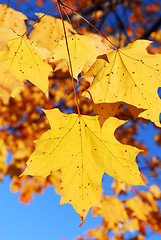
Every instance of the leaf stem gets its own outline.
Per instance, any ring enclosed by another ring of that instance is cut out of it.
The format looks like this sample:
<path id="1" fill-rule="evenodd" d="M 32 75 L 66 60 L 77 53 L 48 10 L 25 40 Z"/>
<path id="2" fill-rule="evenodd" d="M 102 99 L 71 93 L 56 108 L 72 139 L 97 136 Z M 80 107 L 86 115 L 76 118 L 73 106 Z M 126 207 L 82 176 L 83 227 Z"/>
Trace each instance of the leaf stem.
<path id="1" fill-rule="evenodd" d="M 105 41 L 108 41 L 113 47 L 113 48 L 117 50 L 117 48 L 104 34 L 91 23 L 85 18 L 80 14 L 73 9 L 69 7 L 62 3 L 61 4 L 62 6 L 70 10 L 74 13 L 80 17 L 92 27 L 99 33 L 101 34 L 99 35 L 103 35 L 101 36 L 107 40 Z"/>
<path id="2" fill-rule="evenodd" d="M 32 28 L 33 28 L 33 26 L 37 23 L 45 16 L 51 12 L 58 7 L 56 5 L 55 7 L 46 12 L 46 13 L 33 23 L 26 31 L 22 36 L 22 37 L 27 34 L 28 31 Z"/>
<path id="3" fill-rule="evenodd" d="M 65 8 L 62 8 L 62 9 L 68 20 L 68 21 L 72 27 L 73 27 L 73 26 L 71 21 L 66 11 L 65 12 Z M 77 33 L 75 29 L 73 28 L 73 29 L 75 34 L 76 33 Z"/>
<path id="4" fill-rule="evenodd" d="M 74 91 L 75 99 L 77 109 L 79 116 L 80 114 L 81 116 L 78 102 L 77 93 L 76 95 L 76 90 L 74 82 L 73 72 L 71 60 L 70 54 L 69 47 L 68 43 L 67 38 L 65 27 L 64 21 L 63 18 L 61 6 L 63 6 L 63 4 L 59 1 L 61 0 L 57 0 L 57 4 L 60 14 L 62 21 L 64 33 L 66 45 L 67 51 L 69 62 L 69 66 L 71 73 L 72 83 Z"/>

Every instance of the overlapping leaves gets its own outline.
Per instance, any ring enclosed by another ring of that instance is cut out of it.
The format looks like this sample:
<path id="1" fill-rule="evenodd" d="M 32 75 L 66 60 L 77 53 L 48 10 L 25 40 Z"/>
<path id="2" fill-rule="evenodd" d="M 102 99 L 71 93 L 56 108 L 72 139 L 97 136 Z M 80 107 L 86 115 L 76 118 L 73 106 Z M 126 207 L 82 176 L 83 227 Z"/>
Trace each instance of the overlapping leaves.
<path id="1" fill-rule="evenodd" d="M 150 120 L 156 124 L 157 126 L 161 126 L 159 119 L 159 115 L 161 111 L 161 101 L 158 95 L 158 89 L 161 85 L 161 72 L 160 68 L 161 64 L 161 55 L 157 54 L 157 55 L 148 54 L 146 49 L 151 42 L 144 40 L 138 40 L 124 48 L 113 51 L 96 60 L 96 61 L 89 71 L 83 76 L 87 78 L 90 77 L 94 77 L 93 83 L 88 89 L 92 96 L 94 103 L 116 103 L 121 102 L 126 103 L 132 105 L 131 108 L 132 113 L 136 116 L 136 109 L 133 109 L 133 106 L 139 109 L 146 109 L 140 113 L 139 113 L 138 117 L 142 117 Z M 83 96 L 89 96 L 87 91 Z"/>
<path id="2" fill-rule="evenodd" d="M 67 38 L 67 39 L 69 50 L 71 64 L 73 73 L 73 77 L 78 80 L 78 75 L 83 71 L 87 71 L 92 65 L 95 61 L 97 56 L 101 54 L 103 50 L 110 51 L 110 48 L 108 44 L 105 45 L 107 45 L 106 49 L 104 42 L 100 41 L 103 40 L 99 36 L 95 39 L 95 34 L 82 35 L 74 34 L 68 37 Z M 71 71 L 70 68 L 69 58 L 67 49 L 66 44 L 65 38 L 61 40 L 60 40 L 59 44 L 54 51 L 53 54 L 54 61 L 56 61 L 64 59 L 67 61 L 69 67 L 69 71 Z M 99 47 L 97 47 L 98 41 L 99 43 Z"/>
<path id="3" fill-rule="evenodd" d="M 60 40 L 60 36 L 62 37 L 63 29 L 60 20 L 45 16 L 35 27 L 34 31 L 30 34 L 30 38 L 35 40 L 40 46 L 44 46 L 48 49 L 41 48 L 25 36 L 20 36 L 10 29 L 0 29 L 0 71 L 2 75 L 0 83 L 0 93 L 4 99 L 8 99 L 9 95 L 13 95 L 22 87 L 21 83 L 26 79 L 30 81 L 37 86 L 48 96 L 48 76 L 51 71 L 51 67 L 43 61 L 49 59 L 51 55 L 47 49 L 51 50 L 53 55 L 54 61 L 65 59 L 72 68 L 69 67 L 69 72 L 73 71 L 74 78 L 78 80 L 78 75 L 83 71 L 90 69 L 83 77 L 95 79 L 84 95 L 89 97 L 89 91 L 95 104 L 94 108 L 94 113 L 100 115 L 98 120 L 98 116 L 86 116 L 78 114 L 63 114 L 57 109 L 45 111 L 52 128 L 42 135 L 40 139 L 36 141 L 36 150 L 31 156 L 27 163 L 27 167 L 22 175 L 29 175 L 46 177 L 52 172 L 61 170 L 61 204 L 69 202 L 79 214 L 81 219 L 82 224 L 89 210 L 93 206 L 100 206 L 101 198 L 101 182 L 103 174 L 107 173 L 120 181 L 135 185 L 144 185 L 139 172 L 135 159 L 140 150 L 130 146 L 123 145 L 116 140 L 114 136 L 115 130 L 124 122 L 110 116 L 115 114 L 118 107 L 121 103 L 126 103 L 133 115 L 151 120 L 158 126 L 160 126 L 159 117 L 161 106 L 159 97 L 157 92 L 160 85 L 161 76 L 160 71 L 161 59 L 160 55 L 151 55 L 147 53 L 146 48 L 150 42 L 143 40 L 134 42 L 125 48 L 112 51 L 102 56 L 96 57 L 103 53 L 101 47 L 98 51 L 97 42 L 93 37 L 84 35 L 72 34 L 73 30 L 72 26 L 65 22 L 68 38 Z M 55 40 L 54 30 L 59 36 Z M 66 40 L 68 42 L 69 52 L 67 52 Z M 61 25 L 61 30 L 59 35 L 58 32 Z M 46 38 L 52 40 L 45 42 Z M 37 15 L 41 17 L 42 13 Z"/>

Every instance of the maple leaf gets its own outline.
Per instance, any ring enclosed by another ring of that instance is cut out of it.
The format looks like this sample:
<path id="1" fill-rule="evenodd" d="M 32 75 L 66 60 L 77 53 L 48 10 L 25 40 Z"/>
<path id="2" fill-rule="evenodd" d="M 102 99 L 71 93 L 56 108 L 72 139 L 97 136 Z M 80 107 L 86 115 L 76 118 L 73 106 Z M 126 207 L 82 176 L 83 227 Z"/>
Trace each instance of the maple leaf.
<path id="1" fill-rule="evenodd" d="M 62 21 L 61 19 L 52 17 L 53 16 L 49 16 L 45 15 L 40 21 L 40 22 L 34 25 L 34 30 L 30 33 L 29 38 L 30 39 L 36 42 L 37 42 L 37 44 L 48 49 L 49 51 L 53 52 L 53 51 L 58 44 L 60 39 L 64 37 L 64 32 L 63 28 Z M 66 21 L 64 21 L 64 22 L 66 33 L 67 36 L 71 35 L 72 32 L 76 32 L 75 31 L 71 25 Z M 42 13 L 36 13 L 34 14 L 40 18 L 45 14 Z"/>
<path id="2" fill-rule="evenodd" d="M 92 65 L 95 61 L 97 56 L 102 53 L 103 47 L 98 48 L 96 47 L 97 43 L 97 39 L 95 40 L 93 36 L 94 35 L 82 35 L 74 34 L 71 36 L 67 37 L 71 62 L 73 74 L 74 79 L 78 79 L 78 75 L 83 71 L 87 71 Z M 54 61 L 57 61 L 65 58 L 68 63 L 68 66 L 70 66 L 69 61 L 65 38 L 59 41 L 59 45 L 55 48 L 53 55 Z M 69 70 L 70 72 L 70 67 Z"/>
<path id="3" fill-rule="evenodd" d="M 17 80 L 13 74 L 2 64 L 0 62 L 0 71 L 1 75 L 0 80 L 0 95 L 2 99 L 2 101 L 6 104 L 7 104 L 10 96 L 15 97 L 15 96 L 19 91 L 23 89 L 23 83 Z"/>
<path id="4" fill-rule="evenodd" d="M 100 206 L 101 192 L 101 184 L 102 176 L 105 172 L 121 181 L 123 181 L 135 185 L 145 185 L 141 178 L 135 159 L 140 150 L 136 148 L 119 143 L 114 136 L 114 131 L 125 122 L 112 117 L 108 118 L 101 129 L 98 119 L 98 116 L 89 116 L 73 114 L 63 114 L 57 108 L 52 110 L 44 110 L 52 128 L 42 135 L 40 139 L 36 141 L 36 150 L 30 157 L 27 163 L 27 166 L 22 175 L 42 176 L 45 177 L 49 175 L 51 171 L 61 170 L 62 181 L 61 185 L 62 191 L 60 204 L 71 203 L 76 211 L 78 212 L 81 218 L 81 222 L 82 224 L 89 210 L 93 206 Z"/>
<path id="5" fill-rule="evenodd" d="M 10 28 L 16 32 L 17 34 L 21 35 L 25 33 L 26 31 L 26 27 L 25 20 L 29 19 L 22 13 L 13 9 L 8 7 L 8 6 L 4 4 L 5 5 L 0 4 L 0 27 L 6 28 Z"/>
<path id="6" fill-rule="evenodd" d="M 38 87 L 47 95 L 48 95 L 48 76 L 52 69 L 48 64 L 43 61 L 44 59 L 48 59 L 50 56 L 50 52 L 47 50 L 38 46 L 33 42 L 29 40 L 24 37 L 19 36 L 11 30 L 9 29 L 1 28 L 0 30 L 0 34 L 2 34 L 6 40 L 8 45 L 9 49 L 8 51 L 1 51 L 0 54 L 0 60 L 11 72 L 18 80 L 23 81 L 26 79 L 28 80 Z"/>
<path id="7" fill-rule="evenodd" d="M 160 69 L 161 63 L 161 55 L 157 54 L 156 55 L 148 54 L 146 50 L 147 47 L 150 43 L 150 41 L 144 40 L 138 40 L 133 43 L 129 44 L 127 47 L 113 51 L 107 54 L 103 57 L 96 60 L 96 61 L 91 68 L 83 77 L 94 77 L 93 83 L 91 85 L 88 89 L 95 103 L 112 103 L 121 102 L 131 105 L 131 112 L 135 115 L 150 120 L 156 124 L 156 126 L 161 126 L 159 121 L 159 117 L 161 106 L 161 101 L 158 95 L 158 89 L 161 83 L 161 73 Z M 138 114 L 138 110 L 136 111 L 136 107 L 139 109 L 145 109 Z M 84 94 L 84 96 L 89 97 L 87 90 Z M 135 107 L 133 110 L 133 106 Z"/>

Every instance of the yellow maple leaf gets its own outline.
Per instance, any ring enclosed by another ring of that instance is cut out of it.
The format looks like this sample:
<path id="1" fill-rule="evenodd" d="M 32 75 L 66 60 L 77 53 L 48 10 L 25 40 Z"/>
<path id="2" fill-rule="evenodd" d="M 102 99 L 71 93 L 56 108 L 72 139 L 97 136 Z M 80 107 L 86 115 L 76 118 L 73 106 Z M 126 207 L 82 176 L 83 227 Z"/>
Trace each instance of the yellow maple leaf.
<path id="1" fill-rule="evenodd" d="M 95 40 L 93 36 L 73 34 L 72 36 L 67 37 L 68 44 L 71 61 L 73 76 L 76 79 L 78 79 L 78 76 L 83 70 L 86 71 L 90 68 L 95 61 L 98 55 L 102 53 L 102 48 L 96 48 L 97 39 Z M 68 66 L 70 66 L 69 61 L 66 44 L 65 39 L 63 39 L 59 41 L 59 45 L 55 48 L 53 55 L 54 61 L 57 61 L 65 58 L 68 63 Z M 70 67 L 69 70 L 70 72 Z"/>
<path id="2" fill-rule="evenodd" d="M 60 39 L 64 37 L 64 32 L 63 28 L 62 21 L 61 19 L 46 15 L 40 21 L 40 22 L 34 25 L 34 30 L 30 33 L 29 38 L 30 39 L 36 42 L 37 42 L 37 44 L 48 49 L 49 51 L 53 52 L 53 51 L 58 44 Z M 66 34 L 67 36 L 71 35 L 72 32 L 74 32 L 74 30 L 70 24 L 66 21 L 64 21 Z M 42 13 L 36 13 L 34 14 L 40 18 L 45 14 Z"/>
<path id="3" fill-rule="evenodd" d="M 0 71 L 1 75 L 0 80 L 0 96 L 5 104 L 7 104 L 10 96 L 14 97 L 19 91 L 23 89 L 23 83 L 17 80 L 13 74 L 2 64 L 0 62 Z"/>
<path id="4" fill-rule="evenodd" d="M 48 59 L 50 56 L 50 52 L 47 50 L 38 46 L 33 42 L 29 40 L 24 37 L 19 36 L 11 30 L 5 28 L 1 28 L 0 30 L 0 34 L 2 34 L 6 40 L 8 45 L 9 49 L 8 51 L 1 51 L 0 54 L 0 60 L 11 72 L 17 79 L 21 81 L 28 80 L 38 87 L 47 95 L 48 95 L 48 76 L 52 69 L 48 64 L 43 61 L 44 59 Z"/>
<path id="5" fill-rule="evenodd" d="M 101 194 L 101 184 L 102 176 L 105 172 L 121 181 L 123 181 L 135 185 L 144 185 L 139 172 L 138 167 L 135 161 L 136 156 L 140 151 L 139 149 L 119 143 L 114 136 L 114 131 L 125 122 L 112 117 L 107 119 L 101 129 L 98 119 L 98 116 L 89 116 L 73 114 L 63 114 L 57 109 L 52 110 L 44 110 L 52 128 L 42 135 L 40 139 L 36 141 L 36 150 L 30 157 L 27 163 L 27 166 L 22 175 L 26 175 L 41 176 L 45 177 L 49 175 L 51 171 L 61 170 L 62 181 L 61 185 L 62 189 L 61 196 L 61 200 L 60 204 L 71 203 L 76 211 L 78 212 L 81 218 L 82 224 L 89 210 L 93 206 L 100 206 Z"/>
<path id="6" fill-rule="evenodd" d="M 158 94 L 158 89 L 161 84 L 161 55 L 157 54 L 156 55 L 148 54 L 146 50 L 147 47 L 150 43 L 150 41 L 144 40 L 137 40 L 126 47 L 109 53 L 104 57 L 97 59 L 91 68 L 83 77 L 94 77 L 93 83 L 91 85 L 88 89 L 95 103 L 112 103 L 121 102 L 129 104 L 140 109 L 146 109 L 139 114 L 135 112 L 136 108 L 131 107 L 131 111 L 134 115 L 138 114 L 138 117 L 142 117 L 146 119 L 150 120 L 156 124 L 156 126 L 161 126 L 159 119 L 159 115 L 161 111 L 161 101 Z M 88 92 L 84 92 L 84 96 L 89 97 Z"/>
<path id="7" fill-rule="evenodd" d="M 9 28 L 15 31 L 17 34 L 21 35 L 25 33 L 26 31 L 26 27 L 25 20 L 29 19 L 22 13 L 13 9 L 8 7 L 8 6 L 4 4 L 5 5 L 0 4 L 0 27 L 7 28 Z"/>

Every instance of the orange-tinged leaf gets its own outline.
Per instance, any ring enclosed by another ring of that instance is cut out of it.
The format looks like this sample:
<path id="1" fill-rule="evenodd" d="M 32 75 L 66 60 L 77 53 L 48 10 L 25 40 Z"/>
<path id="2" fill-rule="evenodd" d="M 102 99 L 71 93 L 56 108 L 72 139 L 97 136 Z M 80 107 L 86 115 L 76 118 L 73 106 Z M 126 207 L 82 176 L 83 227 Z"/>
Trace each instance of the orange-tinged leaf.
<path id="1" fill-rule="evenodd" d="M 83 77 L 89 78 L 94 77 L 93 83 L 88 89 L 95 103 L 110 103 L 123 102 L 134 106 L 140 109 L 146 109 L 143 111 L 137 116 L 150 120 L 156 124 L 156 126 L 161 126 L 159 119 L 159 115 L 161 111 L 161 101 L 158 94 L 158 89 L 161 84 L 161 55 L 158 54 L 154 55 L 147 53 L 146 49 L 150 43 L 150 41 L 144 40 L 138 40 L 133 43 L 129 44 L 127 47 L 120 49 L 111 52 L 106 55 L 108 61 L 103 58 L 98 58 L 91 68 Z M 88 91 L 83 95 L 89 97 Z M 136 115 L 136 112 L 133 114 Z M 131 110 L 132 113 L 132 107 Z"/>
<path id="2" fill-rule="evenodd" d="M 118 195 L 122 193 L 127 193 L 127 190 L 128 192 L 131 188 L 131 185 L 127 184 L 123 182 L 120 182 L 115 179 L 114 180 L 111 186 L 115 193 Z"/>
<path id="3" fill-rule="evenodd" d="M 25 33 L 26 31 L 26 27 L 25 20 L 29 19 L 22 13 L 11 8 L 10 8 L 6 5 L 4 5 L 0 4 L 0 27 L 6 28 L 10 28 L 11 29 L 19 35 L 21 35 Z"/>
<path id="4" fill-rule="evenodd" d="M 101 126 L 102 126 L 105 120 L 111 116 L 114 116 L 116 114 L 117 110 L 120 105 L 120 103 L 102 103 L 100 104 L 93 104 L 93 111 L 95 115 L 99 115 L 99 121 Z"/>
<path id="5" fill-rule="evenodd" d="M 117 114 L 118 109 L 122 103 L 123 104 L 125 103 L 123 102 L 117 102 L 115 103 L 99 103 L 97 104 L 93 103 L 93 111 L 95 115 L 99 115 L 99 121 L 101 126 L 102 126 L 104 122 L 107 118 L 111 116 L 115 116 L 116 112 Z M 145 111 L 145 109 L 140 109 L 131 105 L 127 104 L 126 105 L 128 108 L 130 112 L 133 116 L 134 119 L 136 119 L 141 112 Z"/>
<path id="6" fill-rule="evenodd" d="M 9 50 L 8 47 L 7 42 L 3 35 L 0 34 L 0 51 L 4 51 Z"/>
<path id="7" fill-rule="evenodd" d="M 147 203 L 151 206 L 153 211 L 156 212 L 158 211 L 158 208 L 157 203 L 154 198 L 152 194 L 149 192 L 141 192 L 140 195 L 145 203 Z"/>
<path id="8" fill-rule="evenodd" d="M 62 187 L 60 204 L 71 203 L 76 211 L 78 212 L 81 218 L 81 222 L 82 224 L 89 210 L 93 206 L 100 206 L 101 194 L 101 184 L 102 176 L 105 172 L 121 181 L 123 181 L 135 185 L 144 185 L 135 161 L 136 155 L 141 151 L 133 147 L 121 144 L 114 138 L 114 131 L 125 122 L 114 118 L 107 118 L 101 130 L 98 118 L 98 116 L 89 116 L 73 114 L 63 114 L 57 109 L 45 111 L 52 128 L 42 135 L 40 139 L 36 141 L 36 150 L 31 156 L 27 163 L 27 167 L 22 175 L 26 175 L 41 176 L 45 177 L 49 175 L 51 171 L 61 170 L 62 178 L 61 188 Z"/>
<path id="9" fill-rule="evenodd" d="M 0 75 L 1 73 L 0 82 L 0 97 L 1 97 L 3 102 L 7 104 L 10 96 L 15 97 L 15 96 L 19 91 L 23 89 L 23 83 L 17 80 L 13 74 L 2 64 L 0 62 Z"/>
<path id="10" fill-rule="evenodd" d="M 126 222 L 128 218 L 128 216 L 125 209 L 124 210 L 122 202 L 118 200 L 115 196 L 104 196 L 102 202 L 102 208 L 94 208 L 93 211 L 92 215 L 95 216 L 101 215 L 106 222 L 107 222 L 108 228 L 109 229 L 115 231 L 119 230 L 118 229 L 119 224 L 122 222 Z"/>
<path id="11" fill-rule="evenodd" d="M 0 30 L 0 34 L 2 34 L 5 38 L 7 42 L 9 49 L 8 51 L 1 51 L 0 54 L 0 60 L 11 72 L 17 79 L 21 81 L 28 80 L 38 87 L 47 95 L 48 95 L 48 76 L 49 74 L 52 70 L 50 66 L 42 60 L 47 59 L 50 57 L 50 52 L 47 50 L 38 46 L 33 42 L 29 40 L 24 37 L 19 36 L 11 30 L 9 29 L 1 28 Z"/>
<path id="12" fill-rule="evenodd" d="M 99 50 L 99 49 L 96 48 L 96 40 L 92 37 L 94 36 L 82 35 L 74 34 L 74 35 L 67 37 L 72 67 L 73 75 L 75 79 L 78 79 L 78 76 L 83 70 L 86 71 L 90 68 L 95 61 L 97 56 L 101 54 Z M 65 39 L 59 41 L 59 44 L 54 51 L 53 54 L 54 61 L 57 61 L 65 58 L 68 63 L 68 67 L 69 65 L 69 61 L 66 44 Z M 102 53 L 102 49 L 100 47 L 101 51 Z M 69 70 L 70 72 L 70 67 Z"/>
<path id="13" fill-rule="evenodd" d="M 107 235 L 106 237 L 107 231 L 107 229 L 103 228 L 102 226 L 102 228 L 98 226 L 99 227 L 97 227 L 94 229 L 92 229 L 88 230 L 88 236 L 95 239 L 100 240 L 110 240 L 110 239 Z M 78 240 L 80 239 L 75 239 Z M 86 240 L 88 239 L 83 239 Z"/>
<path id="14" fill-rule="evenodd" d="M 4 140 L 0 138 L 0 146 L 1 144 L 0 153 L 0 182 L 2 179 L 1 174 L 5 174 L 7 170 L 7 165 L 6 161 L 7 155 L 7 146 L 5 144 Z"/>
<path id="15" fill-rule="evenodd" d="M 132 212 L 132 216 L 138 218 L 140 220 L 146 221 L 147 220 L 147 216 L 152 212 L 152 207 L 148 204 L 144 203 L 141 198 L 137 196 L 134 197 L 129 199 L 127 199 L 125 204 L 126 208 L 130 209 Z"/>
<path id="16" fill-rule="evenodd" d="M 30 39 L 36 42 L 37 42 L 38 45 L 46 48 L 50 51 L 53 52 L 55 48 L 58 44 L 60 39 L 64 37 L 64 32 L 63 28 L 62 21 L 61 19 L 46 15 L 40 21 L 40 22 L 34 25 L 34 30 L 30 33 L 29 38 Z M 67 36 L 71 35 L 72 32 L 74 32 L 74 30 L 70 24 L 66 21 L 64 21 L 66 33 Z M 43 16 L 45 14 L 41 13 L 35 13 L 39 18 Z"/>
<path id="17" fill-rule="evenodd" d="M 150 185 L 150 190 L 154 197 L 157 199 L 161 198 L 161 192 L 158 186 L 156 185 L 152 185 L 151 187 Z"/>
<path id="18" fill-rule="evenodd" d="M 139 231 L 139 222 L 137 218 L 132 218 L 128 223 L 128 229 L 131 231 L 137 231 L 135 230 Z"/>

